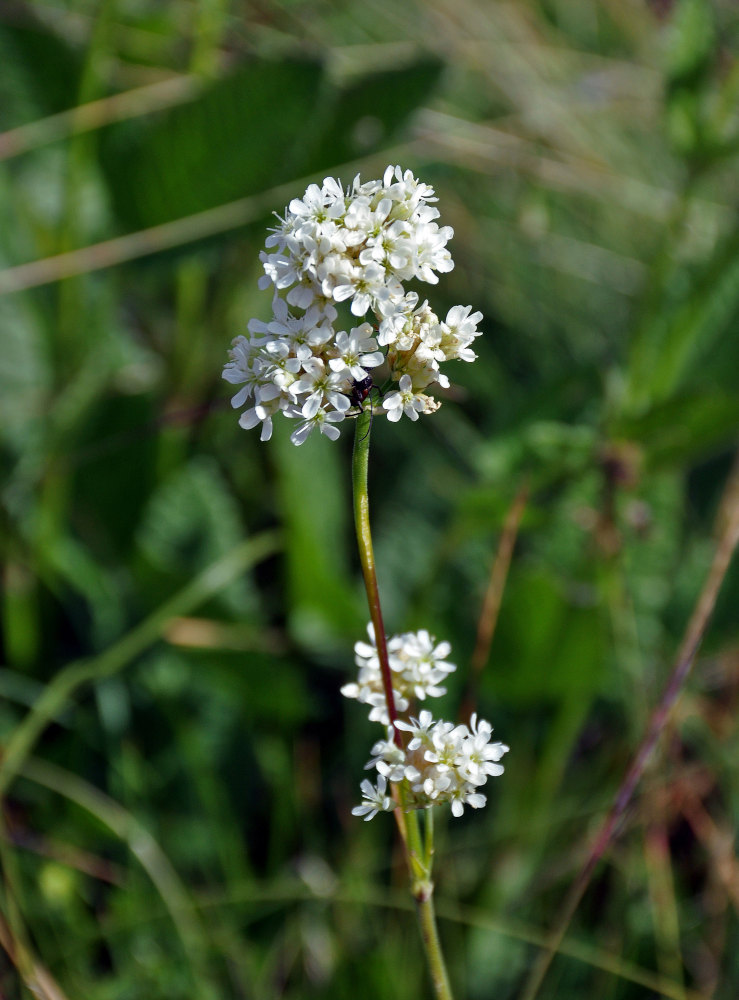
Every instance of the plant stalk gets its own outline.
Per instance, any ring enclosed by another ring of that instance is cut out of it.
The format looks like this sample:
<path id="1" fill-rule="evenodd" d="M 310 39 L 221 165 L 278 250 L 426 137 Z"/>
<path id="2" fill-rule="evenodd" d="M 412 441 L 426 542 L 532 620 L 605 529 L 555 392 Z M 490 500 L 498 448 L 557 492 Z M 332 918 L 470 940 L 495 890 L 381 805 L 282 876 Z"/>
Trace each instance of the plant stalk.
<path id="1" fill-rule="evenodd" d="M 434 989 L 436 1000 L 453 1000 L 437 929 L 433 901 L 432 863 L 433 853 L 433 823 L 430 809 L 426 811 L 425 838 L 421 838 L 417 811 L 411 809 L 401 818 L 398 814 L 404 807 L 404 796 L 401 782 L 395 786 L 397 805 L 396 814 L 411 881 L 411 892 L 414 897 L 424 949 Z M 396 745 L 403 750 L 403 742 L 400 730 L 396 727 L 397 715 L 394 699 L 385 632 L 381 608 L 369 519 L 368 466 L 371 420 L 371 411 L 363 409 L 356 421 L 352 467 L 353 503 L 357 541 L 371 618 L 373 625 L 387 707 Z"/>
<path id="2" fill-rule="evenodd" d="M 397 720 L 385 633 L 380 602 L 370 527 L 368 487 L 368 466 L 371 420 L 371 411 L 363 410 L 356 420 L 352 467 L 353 501 L 356 534 L 371 620 L 373 625 L 389 718 L 393 729 L 395 743 L 402 749 L 403 745 L 401 735 L 395 724 Z"/>
<path id="3" fill-rule="evenodd" d="M 424 947 L 437 1000 L 453 1000 L 444 960 L 438 936 L 433 901 L 433 885 L 429 882 L 429 891 L 415 896 L 416 906 Z"/>

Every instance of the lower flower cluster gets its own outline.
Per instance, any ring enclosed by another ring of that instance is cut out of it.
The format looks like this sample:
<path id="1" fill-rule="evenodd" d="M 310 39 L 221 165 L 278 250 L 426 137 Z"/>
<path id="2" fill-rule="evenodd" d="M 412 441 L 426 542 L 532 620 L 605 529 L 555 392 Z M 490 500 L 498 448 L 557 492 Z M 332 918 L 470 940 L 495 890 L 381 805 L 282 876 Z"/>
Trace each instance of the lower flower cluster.
<path id="1" fill-rule="evenodd" d="M 386 737 L 375 744 L 367 768 L 378 771 L 377 785 L 365 779 L 361 784 L 363 802 L 351 811 L 369 821 L 380 811 L 392 811 L 400 801 L 405 809 L 420 809 L 449 802 L 453 816 L 462 816 L 465 804 L 475 809 L 484 806 L 487 798 L 479 790 L 489 778 L 503 773 L 504 768 L 499 762 L 509 748 L 501 742 L 491 740 L 492 725 L 474 714 L 468 726 L 437 719 L 426 708 L 416 717 L 406 717 L 413 698 L 437 697 L 446 691 L 437 683 L 456 668 L 445 660 L 451 649 L 447 642 L 439 643 L 425 631 L 389 637 L 387 641 L 395 705 L 401 717 L 396 722 L 397 729 L 409 736 L 402 747 L 396 742 L 393 728 L 389 723 L 386 700 L 383 692 L 379 657 L 370 625 L 371 644 L 360 642 L 355 645 L 356 662 L 359 668 L 358 681 L 341 688 L 344 695 L 370 705 L 370 719 L 387 725 Z M 400 793 L 394 797 L 388 792 L 388 783 L 396 783 Z"/>

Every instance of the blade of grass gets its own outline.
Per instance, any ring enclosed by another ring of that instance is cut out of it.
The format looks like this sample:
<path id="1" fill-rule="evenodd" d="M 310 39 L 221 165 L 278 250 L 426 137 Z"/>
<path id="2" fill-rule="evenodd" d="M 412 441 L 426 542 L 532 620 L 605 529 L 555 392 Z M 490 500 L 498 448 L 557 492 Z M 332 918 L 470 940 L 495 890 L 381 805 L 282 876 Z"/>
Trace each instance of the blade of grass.
<path id="1" fill-rule="evenodd" d="M 645 217 L 665 221 L 671 217 L 680 194 L 674 190 L 649 183 L 637 177 L 617 172 L 607 166 L 573 154 L 542 155 L 541 146 L 530 138 L 483 123 L 471 122 L 443 112 L 424 109 L 416 124 L 415 135 L 424 143 L 427 156 L 480 172 L 490 173 L 494 170 L 512 169 L 531 176 L 545 187 L 592 197 L 611 203 L 616 202 L 625 209 Z M 733 221 L 732 206 L 702 199 L 693 203 L 695 211 L 690 223 L 700 228 L 702 220 L 719 219 L 728 232 Z"/>
<path id="2" fill-rule="evenodd" d="M 644 847 L 645 867 L 654 925 L 657 963 L 661 973 L 667 978 L 680 982 L 683 976 L 683 964 L 680 946 L 680 925 L 667 828 L 661 816 L 657 821 L 652 823 L 645 832 Z"/>
<path id="3" fill-rule="evenodd" d="M 112 646 L 98 656 L 72 663 L 60 671 L 46 686 L 26 716 L 10 734 L 0 766 L 0 798 L 4 795 L 48 723 L 82 685 L 111 676 L 123 668 L 164 635 L 172 619 L 186 615 L 210 598 L 248 568 L 277 551 L 280 537 L 274 532 L 265 532 L 246 541 L 227 555 L 210 566 Z"/>
<path id="4" fill-rule="evenodd" d="M 181 940 L 185 954 L 192 965 L 193 978 L 202 985 L 208 982 L 205 956 L 207 947 L 206 930 L 183 884 L 165 853 L 151 834 L 132 814 L 117 802 L 80 777 L 53 764 L 36 759 L 28 759 L 22 765 L 19 775 L 59 794 L 78 805 L 97 819 L 127 845 L 147 873 L 164 903 Z"/>
<path id="5" fill-rule="evenodd" d="M 4 950 L 10 960 L 19 970 L 25 969 L 24 978 L 26 984 L 33 994 L 41 1000 L 68 1000 L 67 996 L 45 967 L 40 963 L 25 949 L 22 954 L 17 942 L 14 938 L 4 918 L 0 914 L 0 945 Z"/>
<path id="6" fill-rule="evenodd" d="M 253 196 L 247 197 L 172 221 L 81 248 L 8 268 L 0 272 L 0 295 L 45 285 L 70 277 L 103 269 L 241 227 L 271 211 L 274 205 L 282 203 L 312 182 L 321 181 L 330 169 L 307 177 L 296 179 Z M 359 168 L 368 169 L 379 163 L 386 163 L 405 158 L 412 150 L 412 144 L 404 144 L 364 159 L 337 165 L 332 169 L 336 172 L 352 172 Z"/>
<path id="7" fill-rule="evenodd" d="M 123 121 L 168 108 L 192 99 L 201 91 L 206 82 L 199 77 L 188 75 L 178 75 L 156 83 L 136 88 L 108 97 L 88 102 L 73 108 L 0 133 L 0 160 L 7 160 L 56 141 L 99 128 L 109 123 Z"/>
<path id="8" fill-rule="evenodd" d="M 410 912 L 414 904 L 403 890 L 369 885 L 356 889 L 316 894 L 303 881 L 282 881 L 267 885 L 247 883 L 242 890 L 233 883 L 225 893 L 221 892 L 198 896 L 198 905 L 203 909 L 226 904 L 281 902 L 287 905 L 315 899 L 353 905 L 366 905 Z M 670 1000 L 705 1000 L 698 992 L 601 949 L 571 938 L 562 941 L 561 953 L 583 964 L 611 973 L 626 982 L 634 983 Z M 508 916 L 496 917 L 473 907 L 460 907 L 453 901 L 440 898 L 436 906 L 438 916 L 446 920 L 479 928 L 534 946 L 545 947 L 548 934 L 529 925 L 512 920 Z M 263 915 L 259 912 L 246 919 L 257 920 Z"/>

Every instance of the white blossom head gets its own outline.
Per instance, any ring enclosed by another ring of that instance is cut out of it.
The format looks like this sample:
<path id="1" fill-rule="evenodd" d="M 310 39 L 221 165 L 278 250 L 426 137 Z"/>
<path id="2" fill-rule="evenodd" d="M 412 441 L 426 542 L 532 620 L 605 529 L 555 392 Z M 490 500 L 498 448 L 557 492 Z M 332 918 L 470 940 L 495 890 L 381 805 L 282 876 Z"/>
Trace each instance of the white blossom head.
<path id="1" fill-rule="evenodd" d="M 455 665 L 447 660 L 452 648 L 448 642 L 439 643 L 425 630 L 390 636 L 386 641 L 393 684 L 393 693 L 396 710 L 402 713 L 408 709 L 412 700 L 439 697 L 447 692 L 442 684 L 446 677 L 456 669 Z M 360 641 L 355 644 L 355 662 L 358 668 L 357 681 L 344 685 L 340 690 L 345 697 L 352 698 L 370 706 L 369 720 L 388 725 L 389 719 L 381 672 L 379 654 L 376 646 L 373 625 L 368 625 L 369 642 Z"/>
<path id="2" fill-rule="evenodd" d="M 250 321 L 248 334 L 235 339 L 222 377 L 240 388 L 232 400 L 234 408 L 247 407 L 239 422 L 247 429 L 261 424 L 263 441 L 271 437 L 273 417 L 278 414 L 299 422 L 290 439 L 299 446 L 316 429 L 331 439 L 338 438 L 342 421 L 359 413 L 366 393 L 358 395 L 357 386 L 369 377 L 378 390 L 375 408 L 393 422 L 434 412 L 441 404 L 425 391 L 432 385 L 450 386 L 439 365 L 450 360 L 475 360 L 470 344 L 481 332 L 476 328 L 482 315 L 470 306 L 455 306 L 443 321 L 404 284 L 414 280 L 434 284 L 454 267 L 447 245 L 454 231 L 435 222 L 439 215 L 433 188 L 399 166 L 388 166 L 382 179 L 362 183 L 358 175 L 346 190 L 334 177 L 308 186 L 302 198 L 293 199 L 272 228 L 260 257 L 264 271 L 258 286 L 274 289 L 272 322 Z"/>

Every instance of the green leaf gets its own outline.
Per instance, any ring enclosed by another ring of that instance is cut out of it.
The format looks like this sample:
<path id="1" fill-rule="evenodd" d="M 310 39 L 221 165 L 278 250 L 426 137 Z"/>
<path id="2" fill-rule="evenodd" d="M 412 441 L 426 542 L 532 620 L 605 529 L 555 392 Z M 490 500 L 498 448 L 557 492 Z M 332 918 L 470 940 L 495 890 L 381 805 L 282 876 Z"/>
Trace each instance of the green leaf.
<path id="1" fill-rule="evenodd" d="M 649 465 L 653 468 L 664 465 L 678 465 L 702 460 L 709 454 L 731 445 L 736 439 L 739 426 L 739 396 L 715 388 L 701 393 L 679 395 L 650 409 L 644 416 L 622 422 L 618 427 L 618 436 L 637 442 L 643 446 L 648 456 Z"/>
<path id="2" fill-rule="evenodd" d="M 115 209 L 124 225 L 132 229 L 145 228 L 194 214 L 261 191 L 292 177 L 323 79 L 322 65 L 314 62 L 280 61 L 252 61 L 213 83 L 193 100 L 144 119 L 109 125 L 101 134 L 100 157 Z"/>
<path id="3" fill-rule="evenodd" d="M 0 443 L 7 448 L 24 454 L 27 460 L 30 447 L 35 451 L 40 442 L 39 414 L 47 406 L 52 382 L 52 374 L 48 348 L 43 335 L 43 316 L 31 299 L 18 297 L 12 298 L 0 298 L 0 327 L 2 331 L 2 350 L 0 354 Z"/>
<path id="4" fill-rule="evenodd" d="M 602 679 L 606 659 L 607 641 L 600 612 L 593 600 L 569 599 L 562 583 L 542 567 L 534 570 L 522 570 L 512 576 L 508 583 L 492 652 L 494 663 L 500 665 L 485 674 L 499 699 L 525 705 L 535 704 L 548 699 L 569 699 L 574 691 L 591 692 L 597 689 Z"/>
<path id="5" fill-rule="evenodd" d="M 369 74 L 339 89 L 326 87 L 319 63 L 255 61 L 244 65 L 212 84 L 192 101 L 147 118 L 110 125 L 101 132 L 101 161 L 116 212 L 126 227 L 133 229 L 146 228 L 235 201 L 297 177 L 343 164 L 387 146 L 437 81 L 442 63 L 426 59 L 403 68 Z"/>
<path id="6" fill-rule="evenodd" d="M 672 15 L 666 51 L 668 73 L 671 80 L 685 80 L 693 77 L 704 68 L 712 55 L 715 37 L 714 17 L 709 0 L 679 0 Z"/>
<path id="7" fill-rule="evenodd" d="M 734 235 L 719 248 L 701 278 L 694 282 L 679 304 L 671 309 L 667 305 L 642 327 L 633 343 L 630 357 L 626 399 L 631 412 L 644 412 L 650 405 L 667 400 L 695 372 L 701 372 L 698 363 L 726 328 L 739 309 L 739 237 Z"/>
<path id="8" fill-rule="evenodd" d="M 353 81 L 337 92 L 325 104 L 318 120 L 326 123 L 315 132 L 312 155 L 305 163 L 303 172 L 309 173 L 359 158 L 382 149 L 395 139 L 410 115 L 429 95 L 439 78 L 443 64 L 436 59 L 423 59 L 402 68 L 372 73 Z"/>
<path id="9" fill-rule="evenodd" d="M 69 535 L 59 535 L 47 549 L 45 556 L 50 566 L 69 590 L 83 598 L 89 611 L 91 622 L 91 635 L 93 648 L 100 649 L 111 643 L 120 632 L 124 624 L 124 614 L 120 588 L 115 574 L 100 564 L 86 546 Z"/>
<path id="10" fill-rule="evenodd" d="M 227 553 L 245 539 L 237 505 L 215 461 L 204 456 L 193 459 L 158 486 L 152 494 L 142 519 L 137 538 L 142 551 L 154 566 L 170 574 L 189 574 L 205 567 Z M 219 598 L 235 615 L 243 616 L 254 602 L 243 579 L 238 579 L 224 588 Z"/>
<path id="11" fill-rule="evenodd" d="M 3 68 L 0 74 L 0 131 L 13 128 L 45 116 L 71 108 L 76 104 L 82 69 L 82 60 L 61 38 L 28 20 L 25 24 L 0 24 L 0 64 Z"/>

